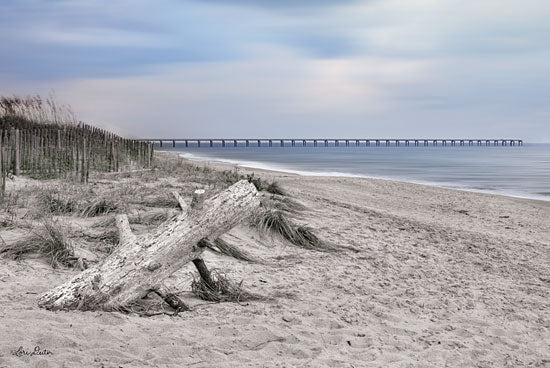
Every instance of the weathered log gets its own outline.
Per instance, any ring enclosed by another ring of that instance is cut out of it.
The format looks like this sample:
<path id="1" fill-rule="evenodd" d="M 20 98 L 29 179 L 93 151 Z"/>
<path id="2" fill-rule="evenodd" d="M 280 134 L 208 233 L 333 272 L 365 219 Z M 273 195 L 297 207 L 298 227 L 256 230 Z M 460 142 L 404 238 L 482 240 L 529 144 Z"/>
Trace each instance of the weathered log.
<path id="1" fill-rule="evenodd" d="M 184 212 L 172 220 L 164 223 L 155 232 L 134 237 L 123 238 L 118 248 L 108 257 L 97 265 L 86 270 L 64 284 L 47 292 L 40 297 L 38 303 L 40 307 L 52 310 L 113 310 L 122 309 L 145 296 L 150 290 L 158 290 L 166 278 L 190 261 L 198 258 L 205 248 L 197 245 L 200 240 L 206 237 L 216 238 L 246 219 L 260 205 L 257 192 L 254 186 L 244 179 L 210 199 L 205 200 L 201 211 L 192 211 Z"/>

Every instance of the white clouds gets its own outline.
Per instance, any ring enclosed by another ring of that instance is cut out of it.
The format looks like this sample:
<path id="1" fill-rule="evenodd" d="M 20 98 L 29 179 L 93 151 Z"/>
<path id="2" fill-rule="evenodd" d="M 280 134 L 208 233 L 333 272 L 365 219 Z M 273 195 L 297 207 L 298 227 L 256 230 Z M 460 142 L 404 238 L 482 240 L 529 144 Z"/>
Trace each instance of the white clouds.
<path id="1" fill-rule="evenodd" d="M 71 104 L 81 119 L 98 122 L 116 122 L 120 132 L 146 136 L 157 135 L 226 135 L 239 134 L 268 135 L 277 133 L 277 125 L 297 131 L 304 130 L 312 124 L 322 124 L 322 131 L 339 130 L 345 124 L 354 124 L 373 114 L 382 114 L 396 107 L 392 98 L 393 89 L 405 83 L 410 83 L 423 78 L 427 66 L 426 62 L 372 58 L 311 59 L 290 50 L 280 50 L 271 52 L 279 57 L 243 61 L 175 64 L 152 68 L 146 75 L 129 77 L 98 79 L 81 79 L 45 85 L 43 91 L 52 86 L 61 100 Z"/>
<path id="2" fill-rule="evenodd" d="M 161 48 L 175 46 L 175 42 L 161 37 L 161 35 L 137 31 L 133 30 L 131 31 L 107 27 L 103 28 L 85 27 L 63 28 L 46 26 L 43 26 L 39 29 L 30 27 L 23 32 L 35 42 L 49 44 L 58 44 L 82 47 L 101 46 L 140 47 Z"/>
<path id="3" fill-rule="evenodd" d="M 55 89 L 60 99 L 71 104 L 83 119 L 116 124 L 121 132 L 137 135 L 277 135 L 282 128 L 291 135 L 305 134 L 314 128 L 317 135 L 409 135 L 461 133 L 474 135 L 501 128 L 503 136 L 520 131 L 512 127 L 524 118 L 533 136 L 550 138 L 547 114 L 550 97 L 550 52 L 547 47 L 550 36 L 550 2 L 539 0 L 512 1 L 508 0 L 391 0 L 346 2 L 347 6 L 329 5 L 323 7 L 309 6 L 246 6 L 250 1 L 238 1 L 241 6 L 230 6 L 223 2 L 192 2 L 167 0 L 159 3 L 126 0 L 114 2 L 97 0 L 103 7 L 92 1 L 56 3 L 56 10 L 37 0 L 47 12 L 43 19 L 36 13 L 17 34 L 43 46 L 35 61 L 22 51 L 19 59 L 13 57 L 17 52 L 9 41 L 4 43 L 10 51 L 1 62 L 16 70 L 22 65 L 25 76 L 34 73 L 47 76 L 48 82 L 41 86 L 35 81 L 25 85 L 11 72 L 17 91 L 31 93 Z M 2 28 L 5 34 L 15 34 L 12 22 Z M 10 93 L 6 83 L 1 83 L 0 92 Z"/>
<path id="4" fill-rule="evenodd" d="M 342 8 L 347 20 L 357 26 L 356 40 L 366 51 L 391 54 L 432 56 L 439 55 L 474 54 L 490 52 L 516 52 L 521 49 L 540 49 L 548 37 L 550 26 L 547 20 L 550 15 L 550 2 L 543 0 L 528 0 L 519 2 L 508 0 L 461 1 L 457 0 L 419 0 L 411 1 L 386 0 L 369 3 L 354 10 Z"/>

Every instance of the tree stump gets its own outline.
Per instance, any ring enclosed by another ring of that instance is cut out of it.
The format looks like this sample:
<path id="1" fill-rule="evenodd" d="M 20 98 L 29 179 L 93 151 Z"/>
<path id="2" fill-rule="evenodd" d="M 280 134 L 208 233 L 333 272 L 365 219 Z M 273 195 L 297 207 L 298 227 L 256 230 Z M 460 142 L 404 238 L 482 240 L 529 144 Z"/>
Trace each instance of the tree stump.
<path id="1" fill-rule="evenodd" d="M 41 295 L 38 301 L 39 306 L 51 310 L 121 310 L 147 295 L 151 291 L 162 291 L 164 280 L 187 263 L 199 258 L 205 248 L 198 245 L 199 241 L 207 237 L 214 239 L 225 233 L 249 217 L 260 204 L 257 191 L 253 185 L 246 180 L 242 180 L 217 195 L 204 201 L 200 210 L 183 211 L 179 216 L 163 224 L 152 233 L 136 236 L 132 234 L 125 216 L 117 216 L 116 221 L 120 236 L 120 246 L 109 256 L 97 265 L 84 271 L 69 281 Z"/>

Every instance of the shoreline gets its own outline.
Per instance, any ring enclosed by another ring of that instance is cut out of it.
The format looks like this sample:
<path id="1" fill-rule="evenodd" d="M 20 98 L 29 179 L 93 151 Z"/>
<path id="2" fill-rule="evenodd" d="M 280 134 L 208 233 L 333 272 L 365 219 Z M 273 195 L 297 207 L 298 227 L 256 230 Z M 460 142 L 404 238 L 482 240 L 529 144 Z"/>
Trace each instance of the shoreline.
<path id="1" fill-rule="evenodd" d="M 526 195 L 495 191 L 471 188 L 448 186 L 440 183 L 391 178 L 387 177 L 381 177 L 347 173 L 314 172 L 310 172 L 283 168 L 267 167 L 260 162 L 250 161 L 244 161 L 198 156 L 191 153 L 184 153 L 176 151 L 163 151 L 157 150 L 157 152 L 165 154 L 174 154 L 193 163 L 208 163 L 216 166 L 230 168 L 236 167 L 253 172 L 256 171 L 272 173 L 275 175 L 296 175 L 306 177 L 337 178 L 348 178 L 372 180 L 379 180 L 398 183 L 419 185 L 428 187 L 452 190 L 473 193 L 538 202 L 547 203 L 550 207 L 550 197 L 539 195 L 530 196 Z"/>

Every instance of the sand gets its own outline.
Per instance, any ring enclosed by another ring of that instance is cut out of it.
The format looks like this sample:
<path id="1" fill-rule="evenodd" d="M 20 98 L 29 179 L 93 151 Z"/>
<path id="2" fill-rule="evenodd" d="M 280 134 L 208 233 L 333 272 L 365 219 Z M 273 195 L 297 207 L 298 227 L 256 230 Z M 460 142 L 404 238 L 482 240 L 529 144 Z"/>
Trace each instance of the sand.
<path id="1" fill-rule="evenodd" d="M 204 259 L 210 267 L 224 269 L 233 280 L 242 280 L 245 288 L 270 299 L 243 303 L 207 303 L 189 295 L 192 268 L 186 268 L 171 277 L 171 283 L 194 308 L 173 318 L 166 315 L 150 317 L 100 312 L 51 312 L 37 308 L 36 300 L 39 294 L 65 281 L 79 271 L 69 269 L 54 270 L 41 259 L 0 262 L 0 367 L 409 367 L 550 367 L 550 203 L 383 180 L 331 177 L 310 177 L 262 171 L 261 177 L 277 180 L 288 193 L 307 208 L 295 220 L 314 229 L 317 234 L 342 250 L 338 252 L 322 252 L 300 249 L 281 240 L 260 234 L 244 225 L 233 229 L 229 236 L 253 255 L 264 260 L 261 264 L 246 263 L 208 253 Z M 20 347 L 29 352 L 36 346 L 51 351 L 51 355 L 17 356 L 11 353 Z M 225 169 L 233 166 L 219 163 L 202 164 Z M 241 172 L 260 171 L 240 168 Z"/>

